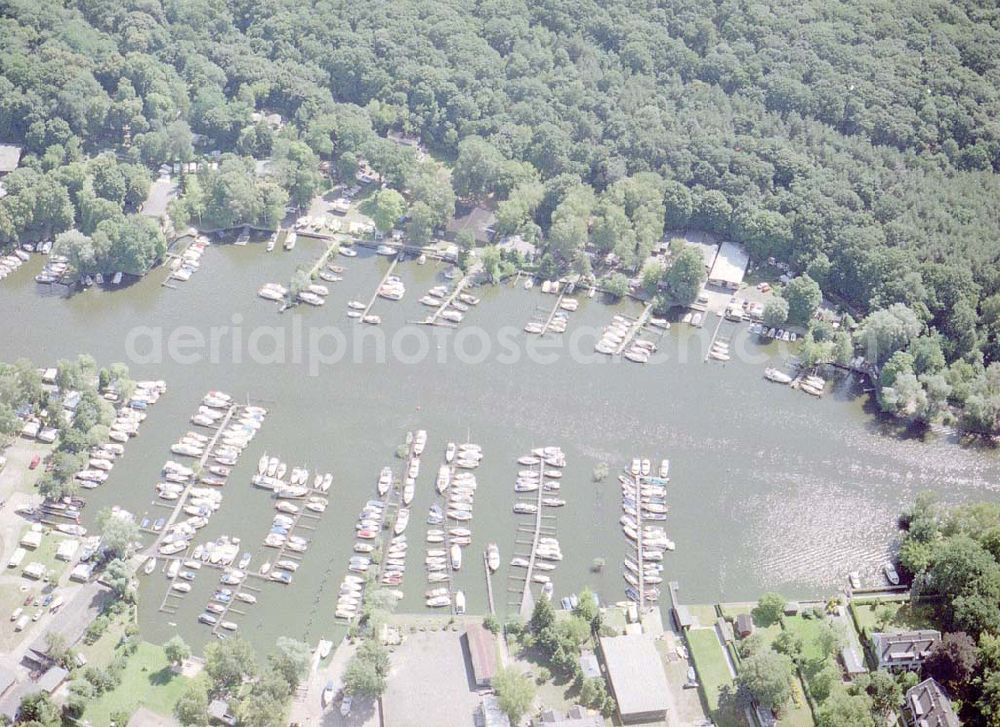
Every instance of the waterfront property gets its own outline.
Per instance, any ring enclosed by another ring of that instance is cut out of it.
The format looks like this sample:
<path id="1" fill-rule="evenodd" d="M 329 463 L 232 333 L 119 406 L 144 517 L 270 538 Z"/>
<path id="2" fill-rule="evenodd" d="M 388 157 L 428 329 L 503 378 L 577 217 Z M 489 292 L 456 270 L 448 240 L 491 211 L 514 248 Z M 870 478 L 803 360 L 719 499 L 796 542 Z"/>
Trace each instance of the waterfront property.
<path id="1" fill-rule="evenodd" d="M 933 646 L 941 640 L 941 633 L 936 630 L 926 629 L 896 633 L 876 633 L 872 635 L 872 646 L 879 668 L 895 672 L 907 670 L 917 672 L 930 654 Z"/>
<path id="2" fill-rule="evenodd" d="M 600 648 L 612 693 L 616 702 L 620 719 L 625 724 L 665 720 L 668 706 L 666 677 L 660 657 L 651 638 L 644 634 L 632 634 L 615 637 L 601 637 Z"/>
<path id="3" fill-rule="evenodd" d="M 744 246 L 734 242 L 723 242 L 714 260 L 708 276 L 708 284 L 734 291 L 740 287 L 749 262 L 749 256 Z"/>
<path id="4" fill-rule="evenodd" d="M 490 687 L 497 670 L 496 637 L 480 623 L 473 623 L 466 627 L 463 641 L 463 645 L 469 652 L 472 673 L 471 677 L 474 684 L 479 687 Z"/>
<path id="5" fill-rule="evenodd" d="M 909 727 L 959 727 L 960 722 L 954 711 L 951 701 L 941 685 L 934 678 L 929 678 L 908 690 L 906 694 L 905 705 L 906 710 L 904 716 Z"/>

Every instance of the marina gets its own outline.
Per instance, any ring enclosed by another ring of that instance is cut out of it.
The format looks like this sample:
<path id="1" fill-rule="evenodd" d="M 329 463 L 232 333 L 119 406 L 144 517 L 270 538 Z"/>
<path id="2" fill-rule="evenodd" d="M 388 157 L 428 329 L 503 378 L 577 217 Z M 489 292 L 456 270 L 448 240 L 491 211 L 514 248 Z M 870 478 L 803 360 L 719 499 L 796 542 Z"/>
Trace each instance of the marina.
<path id="1" fill-rule="evenodd" d="M 691 600 L 738 599 L 774 587 L 793 597 L 840 581 L 848 571 L 877 574 L 886 558 L 899 501 L 930 485 L 946 499 L 981 489 L 1000 472 L 974 452 L 936 435 L 919 443 L 895 437 L 895 428 L 865 412 L 864 382 L 852 374 L 824 374 L 826 394 L 820 399 L 765 380 L 764 368 L 785 369 L 784 344 L 735 325 L 730 349 L 751 351 L 761 362 L 716 368 L 683 363 L 702 359 L 712 331 L 676 325 L 665 329 L 648 324 L 667 363 L 630 368 L 627 377 L 615 366 L 577 365 L 564 356 L 554 368 L 525 360 L 513 366 L 489 360 L 475 367 L 431 357 L 415 364 L 340 366 L 309 377 L 306 362 L 277 365 L 244 359 L 238 364 L 131 363 L 134 377 L 169 380 L 170 387 L 101 486 L 87 492 L 79 523 L 90 530 L 100 509 L 116 505 L 164 524 L 176 501 L 149 506 L 150 489 L 131 485 L 158 481 L 164 453 L 190 425 L 189 418 L 204 392 L 203 371 L 240 400 L 249 393 L 270 412 L 254 444 L 293 462 L 336 461 L 342 508 L 329 507 L 309 547 L 325 556 L 305 558 L 287 590 L 304 609 L 295 626 L 302 638 L 328 635 L 342 573 L 329 572 L 331 559 L 342 569 L 352 552 L 357 511 L 374 493 L 374 478 L 397 443 L 373 431 L 377 422 L 393 422 L 396 432 L 423 426 L 435 433 L 454 431 L 455 412 L 472 423 L 489 456 L 476 473 L 481 482 L 508 481 L 510 464 L 533 442 L 550 441 L 557 430 L 568 458 L 564 506 L 558 509 L 563 554 L 557 596 L 588 582 L 606 602 L 622 598 L 622 568 L 589 569 L 597 557 L 618 564 L 634 549 L 620 533 L 621 498 L 616 483 L 590 483 L 596 460 L 626 461 L 641 440 L 663 442 L 678 472 L 698 472 L 694 482 L 678 476 L 671 486 L 670 536 L 684 552 L 668 566 Z M 280 320 L 246 293 L 250 273 L 258 280 L 288 280 L 296 269 L 311 266 L 327 244 L 303 236 L 292 251 L 264 255 L 262 246 L 214 245 L 205 253 L 213 275 L 191 277 L 181 297 L 163 292 L 155 275 L 108 294 L 96 292 L 60 298 L 55 287 L 32 282 L 43 260 L 37 255 L 3 280 L 0 297 L 24 310 L 23 321 L 0 320 L 0 333 L 35 361 L 51 360 L 89 350 L 102 362 L 127 358 L 115 333 L 133 324 L 129 311 L 142 309 L 151 322 L 203 318 L 205 327 L 231 326 L 234 313 L 244 317 L 244 327 L 273 327 L 289 336 L 297 323 L 316 318 L 300 308 Z M 528 552 L 533 537 L 531 517 L 512 514 L 509 488 L 480 486 L 476 494 L 477 515 L 467 555 L 476 566 L 487 543 L 497 542 L 504 561 L 492 583 L 499 614 L 519 611 L 521 585 L 508 578 L 510 557 Z M 274 501 L 248 486 L 257 458 L 245 456 L 232 469 L 223 504 L 197 536 L 202 543 L 230 534 L 258 546 L 262 526 L 274 517 Z M 194 645 L 214 636 L 196 620 L 218 585 L 199 575 L 168 621 L 157 609 L 170 583 L 161 577 L 141 577 L 140 621 L 152 640 L 166 641 L 177 630 Z M 507 324 L 519 328 L 538 305 L 555 298 L 519 286 L 477 287 L 484 329 L 490 333 Z M 266 587 L 257 604 L 238 619 L 241 632 L 266 647 L 284 632 L 278 586 Z M 581 300 L 572 325 L 599 330 L 614 316 L 637 320 L 644 307 L 628 300 L 611 307 L 599 298 Z M 362 249 L 350 266 L 352 285 L 374 291 L 392 261 Z M 443 283 L 446 266 L 430 260 L 424 267 L 407 261 L 393 269 L 409 289 L 424 291 Z M 408 534 L 412 548 L 435 495 L 432 464 L 413 500 Z M 424 313 L 415 295 L 382 310 L 383 326 L 390 334 Z M 425 590 L 417 587 L 421 563 L 407 557 L 410 578 L 397 610 L 418 612 L 425 607 Z M 471 613 L 486 611 L 488 598 L 485 578 L 461 576 L 456 579 Z M 352 296 L 349 289 L 333 285 L 327 304 L 337 310 Z M 793 524 L 775 523 L 775 501 L 782 501 Z M 585 412 L 602 414 L 601 427 L 583 426 Z M 483 394 L 498 381 L 507 382 L 504 397 Z M 791 461 L 772 454 L 790 446 L 801 454 Z M 840 463 L 853 461 L 851 482 L 844 483 Z M 744 405 L 729 407 L 733 391 L 739 391 Z M 713 405 L 726 407 L 726 424 L 721 424 Z M 508 581 L 515 589 L 509 606 L 505 592 Z M 855 517 L 860 510 L 872 514 L 863 523 Z M 69 317 L 87 324 L 66 326 Z"/>

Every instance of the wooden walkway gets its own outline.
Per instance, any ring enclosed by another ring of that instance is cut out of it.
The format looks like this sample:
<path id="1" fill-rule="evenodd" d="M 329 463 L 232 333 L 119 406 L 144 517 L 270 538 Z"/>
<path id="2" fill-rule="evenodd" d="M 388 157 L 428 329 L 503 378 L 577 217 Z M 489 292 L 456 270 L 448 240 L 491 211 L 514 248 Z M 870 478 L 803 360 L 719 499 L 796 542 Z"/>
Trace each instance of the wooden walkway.
<path id="1" fill-rule="evenodd" d="M 198 477 L 191 477 L 192 481 L 187 485 L 178 499 L 171 515 L 154 542 L 147 550 L 145 554 L 155 556 L 162 542 L 183 510 L 192 488 L 198 484 Z M 212 453 L 218 440 L 240 405 L 232 404 L 229 408 L 198 461 L 198 470 L 203 470 L 206 462 Z"/>
<path id="2" fill-rule="evenodd" d="M 435 311 L 435 312 L 424 321 L 429 325 L 435 325 L 440 316 L 452 303 L 461 293 L 470 280 L 472 276 L 467 274 L 456 284 L 455 288 L 450 294 Z"/>
<path id="3" fill-rule="evenodd" d="M 648 320 L 651 315 L 653 307 L 653 303 L 648 303 L 645 307 L 643 311 L 633 324 L 615 353 L 620 356 L 629 346 Z"/>
<path id="4" fill-rule="evenodd" d="M 534 600 L 530 587 L 536 558 L 536 552 L 539 538 L 541 534 L 543 505 L 542 500 L 545 487 L 545 480 L 544 476 L 545 464 L 544 460 L 540 456 L 538 465 L 539 471 L 539 486 L 537 491 L 535 521 L 529 560 L 519 611 L 522 618 L 526 620 L 530 617 L 534 607 Z"/>
<path id="5" fill-rule="evenodd" d="M 333 236 L 328 246 L 308 272 L 308 275 L 310 279 L 314 278 L 320 268 L 328 262 L 330 257 L 335 251 L 339 250 L 340 244 L 340 238 Z"/>
<path id="6" fill-rule="evenodd" d="M 540 333 L 538 335 L 543 336 L 547 332 L 560 308 L 562 302 L 566 294 L 567 286 L 563 286 L 552 309 L 545 322 Z"/>
<path id="7" fill-rule="evenodd" d="M 492 575 L 488 563 L 488 555 L 486 551 L 484 551 L 483 558 L 486 582 L 488 599 L 489 614 L 495 617 L 496 613 L 492 583 Z"/>
<path id="8" fill-rule="evenodd" d="M 363 322 L 365 318 L 369 315 L 371 309 L 374 305 L 379 295 L 379 292 L 401 259 L 401 254 L 395 257 L 384 275 L 380 281 L 367 305 L 362 313 L 361 317 L 357 318 L 357 322 Z"/>

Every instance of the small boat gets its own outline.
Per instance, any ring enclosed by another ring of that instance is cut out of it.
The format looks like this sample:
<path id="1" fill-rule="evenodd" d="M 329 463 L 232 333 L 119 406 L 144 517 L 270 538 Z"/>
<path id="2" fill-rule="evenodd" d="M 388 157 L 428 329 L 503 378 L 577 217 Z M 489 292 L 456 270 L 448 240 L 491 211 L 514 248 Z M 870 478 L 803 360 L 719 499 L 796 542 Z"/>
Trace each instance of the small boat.
<path id="1" fill-rule="evenodd" d="M 185 581 L 177 581 L 170 585 L 172 589 L 181 593 L 189 593 L 192 589 L 191 584 Z"/>
<path id="2" fill-rule="evenodd" d="M 890 584 L 894 585 L 899 585 L 900 581 L 900 577 L 892 562 L 886 562 L 883 566 L 883 571 Z"/>
<path id="3" fill-rule="evenodd" d="M 852 571 L 849 575 L 849 582 L 852 589 L 856 590 L 861 588 L 861 583 L 860 574 L 856 571 Z"/>
<path id="4" fill-rule="evenodd" d="M 461 568 L 462 560 L 462 552 L 461 547 L 457 544 L 452 544 L 450 551 L 450 560 L 452 569 L 456 571 Z"/>
<path id="5" fill-rule="evenodd" d="M 258 474 L 264 474 L 267 470 L 269 462 L 269 458 L 265 452 L 260 458 L 258 462 Z"/>
<path id="6" fill-rule="evenodd" d="M 346 257 L 356 257 L 358 253 L 354 249 L 347 247 L 342 247 L 338 248 L 340 254 Z"/>
<path id="7" fill-rule="evenodd" d="M 496 572 L 500 565 L 500 554 L 498 546 L 496 543 L 490 543 L 487 547 L 486 556 L 487 554 L 487 563 L 491 572 Z"/>
<path id="8" fill-rule="evenodd" d="M 456 444 L 453 442 L 449 442 L 446 447 L 445 458 L 446 463 L 451 463 L 455 457 L 457 450 Z"/>
<path id="9" fill-rule="evenodd" d="M 454 606 L 456 614 L 464 614 L 466 610 L 466 602 L 464 592 L 459 590 L 454 593 Z"/>
<path id="10" fill-rule="evenodd" d="M 408 508 L 401 508 L 398 513 L 393 529 L 393 533 L 396 535 L 402 534 L 405 530 L 409 522 L 410 516 L 410 512 Z"/>
<path id="11" fill-rule="evenodd" d="M 366 309 L 367 306 L 363 303 L 355 300 L 352 300 L 347 303 L 349 309 L 354 310 L 358 310 L 362 311 Z"/>
<path id="12" fill-rule="evenodd" d="M 157 564 L 157 561 L 155 557 L 150 557 L 146 562 L 143 569 L 144 573 L 147 575 L 151 574 L 154 571 Z"/>

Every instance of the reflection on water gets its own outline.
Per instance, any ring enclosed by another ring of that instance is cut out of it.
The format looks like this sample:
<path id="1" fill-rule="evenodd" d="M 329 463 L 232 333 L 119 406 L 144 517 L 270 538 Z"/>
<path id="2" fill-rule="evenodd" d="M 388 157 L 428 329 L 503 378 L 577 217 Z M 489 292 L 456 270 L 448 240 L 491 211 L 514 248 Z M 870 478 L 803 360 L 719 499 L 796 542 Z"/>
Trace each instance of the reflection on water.
<path id="1" fill-rule="evenodd" d="M 151 501 L 159 469 L 206 389 L 217 388 L 263 401 L 272 413 L 229 480 L 222 507 L 202 533 L 205 539 L 228 533 L 243 538 L 258 565 L 267 557 L 262 542 L 274 511 L 268 494 L 249 485 L 261 451 L 335 475 L 331 501 L 290 589 L 270 583 L 239 620 L 241 631 L 266 647 L 282 632 L 312 640 L 331 632 L 333 603 L 350 553 L 355 513 L 374 492 L 379 468 L 388 463 L 407 429 L 422 427 L 430 433 L 408 532 L 412 544 L 402 609 L 423 609 L 422 536 L 436 471 L 446 443 L 470 437 L 484 446 L 470 550 L 455 585 L 465 591 L 471 613 L 486 609 L 486 589 L 479 555 L 489 541 L 499 542 L 504 565 L 494 579 L 498 607 L 506 609 L 507 567 L 517 528 L 511 509 L 517 456 L 529 447 L 553 444 L 563 447 L 569 460 L 560 495 L 568 501 L 555 520 L 565 559 L 554 574 L 557 598 L 590 583 L 604 600 L 622 599 L 624 586 L 619 567 L 627 545 L 618 525 L 620 498 L 615 473 L 634 456 L 671 459 L 670 514 L 665 525 L 678 550 L 665 561 L 666 577 L 680 581 L 685 600 L 751 598 L 764 589 L 785 591 L 791 597 L 829 593 L 855 568 L 873 582 L 896 536 L 895 515 L 921 488 L 935 489 L 947 501 L 994 498 L 1000 467 L 994 451 L 961 446 L 934 432 L 909 433 L 874 417 L 856 380 L 846 379 L 821 401 L 767 382 L 761 376 L 765 363 L 703 363 L 703 346 L 711 332 L 676 325 L 658 344 L 669 361 L 659 365 L 583 365 L 564 358 L 557 364 L 444 361 L 337 363 L 310 377 L 306 363 L 133 366 L 136 377 L 166 379 L 169 388 L 105 486 L 93 493 L 86 519 L 108 504 L 120 504 L 138 513 L 163 514 Z M 337 261 L 348 268 L 325 307 L 284 313 L 254 295 L 263 282 L 285 282 L 320 251 L 305 239 L 292 253 L 264 253 L 260 246 L 209 248 L 197 275 L 174 290 L 161 287 L 159 273 L 115 293 L 88 292 L 65 299 L 33 284 L 38 258 L 0 284 L 2 359 L 28 356 L 42 365 L 86 350 L 105 363 L 125 358 L 125 338 L 132 326 L 231 325 L 239 315 L 242 327 L 332 325 L 351 332 L 345 302 L 369 299 L 389 263 L 368 255 Z M 177 614 L 157 612 L 167 583 L 159 572 L 144 578 L 141 619 L 150 639 L 164 640 L 177 630 L 195 644 L 208 636 L 194 621 L 216 584 L 204 568 Z M 534 290 L 476 290 L 484 301 L 467 315 L 467 323 L 494 332 L 501 326 L 520 327 L 553 298 Z M 441 279 L 441 268 L 409 262 L 397 268 L 408 289 L 404 302 L 374 304 L 388 334 L 426 313 L 417 300 Z M 584 297 L 569 326 L 601 329 L 618 308 L 634 312 L 635 305 L 610 306 Z M 764 348 L 738 333 L 734 345 L 761 357 L 786 356 L 773 343 Z M 613 474 L 598 484 L 590 476 L 597 461 L 607 462 Z M 595 557 L 608 562 L 599 574 L 589 570 Z M 454 330 L 434 346 L 453 344 Z"/>

